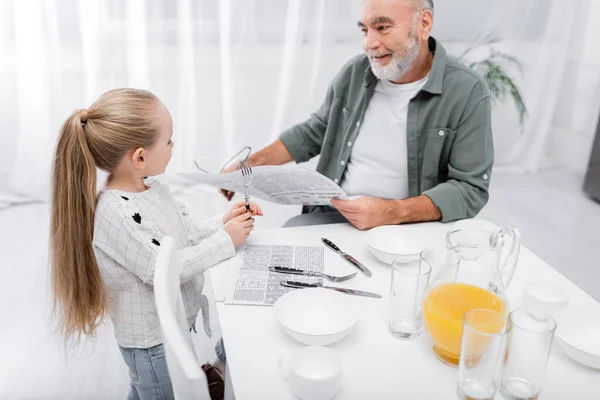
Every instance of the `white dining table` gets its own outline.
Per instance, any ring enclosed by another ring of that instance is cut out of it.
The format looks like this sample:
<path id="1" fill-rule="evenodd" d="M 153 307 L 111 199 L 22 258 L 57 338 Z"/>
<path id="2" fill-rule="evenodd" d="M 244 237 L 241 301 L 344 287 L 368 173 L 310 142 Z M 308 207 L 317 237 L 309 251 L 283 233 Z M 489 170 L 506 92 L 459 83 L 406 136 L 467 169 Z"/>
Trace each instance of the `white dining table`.
<path id="1" fill-rule="evenodd" d="M 342 340 L 329 346 L 341 356 L 343 363 L 342 389 L 334 399 L 456 399 L 457 369 L 443 364 L 434 355 L 431 342 L 424 331 L 417 339 L 410 341 L 398 340 L 388 333 L 389 290 L 391 275 L 390 266 L 379 261 L 370 251 L 365 241 L 366 232 L 358 230 L 347 223 L 254 231 L 247 243 L 253 244 L 322 246 L 320 237 L 327 237 L 367 266 L 374 273 L 370 279 L 359 272 L 356 278 L 339 285 L 382 294 L 382 299 L 354 296 L 360 307 L 360 318 L 356 328 Z M 225 295 L 235 280 L 243 255 L 243 249 L 234 257 L 211 269 L 209 273 L 217 304 L 217 310 L 227 354 L 228 369 L 236 400 L 295 399 L 279 369 L 279 360 L 305 345 L 292 339 L 280 328 L 275 320 L 272 307 L 224 304 Z M 600 399 L 600 371 L 576 363 L 563 352 L 555 339 L 540 397 L 549 400 Z M 542 281 L 557 284 L 570 298 L 569 307 L 589 309 L 600 312 L 600 304 L 526 248 L 522 246 L 515 274 L 508 290 L 510 309 L 519 307 L 525 287 L 529 282 Z M 438 252 L 444 252 L 444 236 L 453 225 L 438 223 L 412 225 L 426 235 L 430 243 L 429 247 Z M 325 249 L 325 272 L 336 275 L 355 272 L 354 268 L 332 251 Z M 433 266 L 432 278 L 439 268 L 439 264 Z"/>

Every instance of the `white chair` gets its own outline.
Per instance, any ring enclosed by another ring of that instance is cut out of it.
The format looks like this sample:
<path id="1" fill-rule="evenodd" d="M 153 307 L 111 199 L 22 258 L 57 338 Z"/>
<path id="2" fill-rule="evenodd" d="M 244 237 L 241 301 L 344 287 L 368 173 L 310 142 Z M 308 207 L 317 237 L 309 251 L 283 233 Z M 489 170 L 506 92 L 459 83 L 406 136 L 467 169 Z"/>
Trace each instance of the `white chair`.
<path id="1" fill-rule="evenodd" d="M 174 246 L 174 241 L 172 237 L 163 237 L 157 257 L 154 284 L 155 297 L 162 335 L 168 369 L 176 399 L 181 400 L 193 399 L 198 400 L 210 400 L 206 377 L 196 356 L 190 333 L 180 289 L 180 281 Z"/>

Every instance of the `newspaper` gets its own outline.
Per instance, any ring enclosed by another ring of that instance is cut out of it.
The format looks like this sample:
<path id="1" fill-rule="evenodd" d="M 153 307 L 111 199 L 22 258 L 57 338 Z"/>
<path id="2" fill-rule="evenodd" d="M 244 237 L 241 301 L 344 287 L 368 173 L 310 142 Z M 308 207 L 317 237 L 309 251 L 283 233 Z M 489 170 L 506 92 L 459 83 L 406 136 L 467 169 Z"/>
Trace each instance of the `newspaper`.
<path id="1" fill-rule="evenodd" d="M 324 248 L 316 246 L 255 245 L 247 244 L 242 262 L 235 284 L 226 295 L 225 304 L 267 305 L 272 306 L 282 295 L 296 289 L 280 286 L 281 281 L 290 280 L 304 282 L 322 282 L 321 278 L 275 273 L 268 270 L 269 266 L 279 266 L 319 272 L 324 272 Z"/>
<path id="2" fill-rule="evenodd" d="M 331 199 L 335 198 L 345 200 L 349 199 L 342 189 L 335 183 L 323 175 L 315 171 L 295 165 L 288 165 L 284 166 L 258 166 L 252 168 L 253 181 L 249 189 L 249 196 L 280 204 L 297 205 L 329 205 Z M 179 174 L 196 182 L 206 184 L 233 192 L 244 193 L 243 177 L 240 170 L 225 174 L 199 172 Z"/>

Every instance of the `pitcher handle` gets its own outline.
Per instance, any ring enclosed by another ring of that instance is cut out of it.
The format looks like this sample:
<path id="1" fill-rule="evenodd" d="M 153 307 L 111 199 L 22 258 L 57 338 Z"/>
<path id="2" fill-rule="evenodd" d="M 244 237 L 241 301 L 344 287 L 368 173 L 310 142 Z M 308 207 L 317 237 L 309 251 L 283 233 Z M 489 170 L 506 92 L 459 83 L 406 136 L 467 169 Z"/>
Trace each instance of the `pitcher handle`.
<path id="1" fill-rule="evenodd" d="M 517 228 L 510 226 L 506 226 L 501 228 L 498 233 L 501 238 L 509 237 L 512 239 L 510 249 L 505 261 L 500 270 L 501 279 L 506 289 L 508 288 L 513 276 L 520 253 L 521 241 L 521 235 Z"/>

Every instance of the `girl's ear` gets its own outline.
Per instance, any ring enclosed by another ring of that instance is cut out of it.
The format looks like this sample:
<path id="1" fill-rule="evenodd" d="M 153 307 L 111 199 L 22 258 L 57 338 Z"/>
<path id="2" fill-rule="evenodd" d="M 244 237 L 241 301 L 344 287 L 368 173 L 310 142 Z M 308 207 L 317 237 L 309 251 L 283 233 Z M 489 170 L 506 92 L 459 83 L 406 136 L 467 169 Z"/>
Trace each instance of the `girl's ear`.
<path id="1" fill-rule="evenodd" d="M 146 166 L 145 152 L 143 148 L 138 148 L 133 151 L 131 158 L 133 164 L 136 169 L 141 170 L 145 168 Z"/>

